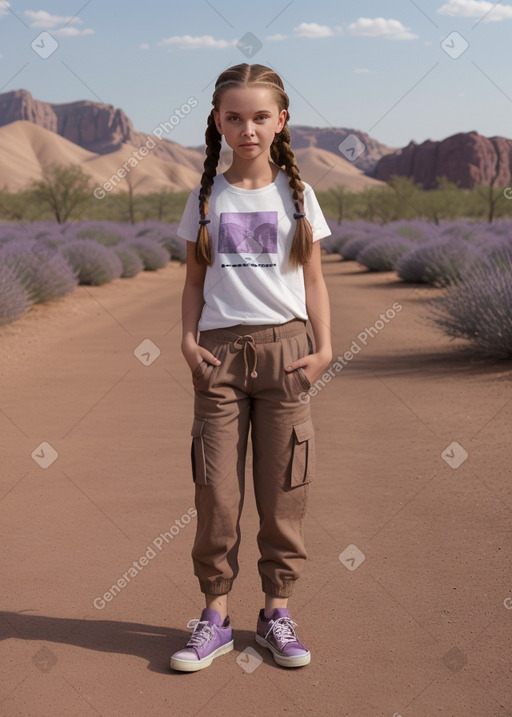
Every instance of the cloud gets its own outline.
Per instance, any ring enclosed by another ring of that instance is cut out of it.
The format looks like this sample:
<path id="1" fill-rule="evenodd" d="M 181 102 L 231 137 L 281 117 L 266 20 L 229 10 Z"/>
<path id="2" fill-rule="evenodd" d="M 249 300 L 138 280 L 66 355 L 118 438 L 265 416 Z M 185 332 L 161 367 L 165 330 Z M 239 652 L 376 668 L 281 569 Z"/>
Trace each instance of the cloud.
<path id="1" fill-rule="evenodd" d="M 139 49 L 144 50 L 148 50 L 150 49 L 150 45 L 147 43 L 142 43 L 139 45 Z"/>
<path id="2" fill-rule="evenodd" d="M 399 20 L 380 18 L 367 18 L 361 17 L 355 22 L 349 25 L 348 29 L 351 35 L 371 37 L 384 37 L 388 39 L 399 40 L 408 40 L 417 39 L 418 36 L 410 32 L 410 28 L 405 27 Z"/>
<path id="3" fill-rule="evenodd" d="M 512 6 L 498 3 L 489 2 L 485 0 L 449 0 L 449 2 L 440 7 L 437 11 L 438 14 L 454 17 L 480 18 L 484 22 L 495 22 L 512 18 Z"/>
<path id="4" fill-rule="evenodd" d="M 371 71 L 367 68 L 355 68 L 354 71 L 355 74 L 371 74 Z"/>
<path id="5" fill-rule="evenodd" d="M 0 2 L 0 17 L 4 16 L 8 14 L 8 8 L 10 8 L 10 3 L 5 0 L 2 0 L 2 2 Z"/>
<path id="6" fill-rule="evenodd" d="M 37 11 L 29 10 L 25 10 L 24 15 L 31 20 L 31 27 L 40 28 L 51 30 L 51 35 L 65 36 L 72 37 L 70 36 L 89 35 L 95 32 L 89 28 L 78 28 L 75 26 L 83 24 L 83 20 L 76 16 L 66 16 L 52 15 L 46 11 L 42 10 Z"/>
<path id="7" fill-rule="evenodd" d="M 195 36 L 185 35 L 183 36 L 174 36 L 164 39 L 157 44 L 160 46 L 165 46 L 171 49 L 224 49 L 234 45 L 237 41 L 227 41 L 222 39 L 216 40 L 212 35 Z"/>
<path id="8" fill-rule="evenodd" d="M 75 27 L 68 26 L 52 30 L 51 34 L 54 35 L 66 37 L 79 36 L 84 36 L 94 34 L 94 30 L 89 28 L 79 29 Z"/>
<path id="9" fill-rule="evenodd" d="M 266 37 L 266 41 L 275 42 L 282 41 L 288 38 L 286 37 L 288 36 L 278 33 L 273 35 Z"/>
<path id="10" fill-rule="evenodd" d="M 294 28 L 294 32 L 297 36 L 306 38 L 317 39 L 329 37 L 335 34 L 332 28 L 325 25 L 320 25 L 316 23 L 307 23 L 303 22 L 298 26 Z"/>

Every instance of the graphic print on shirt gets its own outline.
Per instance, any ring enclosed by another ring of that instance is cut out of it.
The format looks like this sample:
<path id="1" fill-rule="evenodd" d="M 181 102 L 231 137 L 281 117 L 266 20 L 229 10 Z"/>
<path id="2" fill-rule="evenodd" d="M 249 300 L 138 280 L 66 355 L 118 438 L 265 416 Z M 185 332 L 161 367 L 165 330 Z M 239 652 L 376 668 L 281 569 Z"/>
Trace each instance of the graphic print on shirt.
<path id="1" fill-rule="evenodd" d="M 236 255 L 237 259 L 242 259 L 246 262 L 254 262 L 263 255 L 277 254 L 278 222 L 278 211 L 258 211 L 256 212 L 225 212 L 220 214 L 218 253 Z"/>

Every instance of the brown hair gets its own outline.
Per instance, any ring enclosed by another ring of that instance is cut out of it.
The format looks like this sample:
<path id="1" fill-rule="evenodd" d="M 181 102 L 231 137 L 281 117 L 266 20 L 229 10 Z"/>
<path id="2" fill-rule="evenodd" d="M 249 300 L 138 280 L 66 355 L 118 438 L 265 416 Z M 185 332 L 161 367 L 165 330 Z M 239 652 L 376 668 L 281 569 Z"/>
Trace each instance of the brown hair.
<path id="1" fill-rule="evenodd" d="M 239 87 L 256 86 L 273 90 L 280 111 L 287 110 L 287 119 L 281 132 L 277 133 L 270 148 L 271 158 L 277 166 L 283 167 L 288 177 L 295 208 L 296 226 L 289 257 L 290 264 L 296 267 L 307 263 L 311 257 L 313 235 L 311 226 L 305 215 L 304 202 L 304 188 L 290 143 L 290 134 L 288 123 L 290 116 L 288 111 L 289 99 L 279 75 L 269 68 L 258 64 L 251 65 L 244 63 L 227 69 L 217 79 L 212 100 L 213 109 L 218 110 L 222 93 L 228 89 Z M 219 160 L 222 139 L 217 129 L 213 110 L 209 114 L 205 135 L 206 143 L 206 156 L 200 185 L 199 200 L 200 225 L 195 248 L 196 260 L 203 265 L 211 265 L 212 255 L 207 216 L 209 208 L 209 199 Z"/>

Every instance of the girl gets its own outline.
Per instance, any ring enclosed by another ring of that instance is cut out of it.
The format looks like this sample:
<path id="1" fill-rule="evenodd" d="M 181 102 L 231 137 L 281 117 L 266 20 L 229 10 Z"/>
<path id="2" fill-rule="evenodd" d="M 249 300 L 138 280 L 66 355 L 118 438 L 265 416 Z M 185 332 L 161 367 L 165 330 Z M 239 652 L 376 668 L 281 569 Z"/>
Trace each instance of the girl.
<path id="1" fill-rule="evenodd" d="M 310 484 L 314 471 L 314 431 L 304 393 L 332 359 L 329 300 L 321 269 L 319 240 L 331 234 L 311 187 L 302 181 L 290 145 L 288 98 L 279 75 L 265 66 L 242 64 L 227 69 L 217 80 L 206 131 L 206 157 L 200 186 L 190 194 L 177 234 L 187 240 L 187 271 L 182 303 L 182 352 L 190 368 L 195 395 L 191 453 L 198 526 L 192 552 L 194 571 L 207 604 L 186 647 L 170 657 L 173 670 L 196 671 L 209 666 L 215 657 L 234 649 L 227 597 L 238 574 L 239 523 L 244 497 L 245 462 L 249 425 L 251 429 L 254 487 L 260 526 L 257 538 L 260 555 L 258 566 L 266 607 L 259 612 L 255 638 L 259 644 L 271 650 L 277 664 L 294 668 L 310 662 L 310 652 L 299 640 L 286 603 L 307 559 L 302 533 Z M 223 137 L 233 152 L 232 164 L 225 173 L 215 176 Z M 316 345 L 314 351 L 305 329 L 309 317 Z"/>

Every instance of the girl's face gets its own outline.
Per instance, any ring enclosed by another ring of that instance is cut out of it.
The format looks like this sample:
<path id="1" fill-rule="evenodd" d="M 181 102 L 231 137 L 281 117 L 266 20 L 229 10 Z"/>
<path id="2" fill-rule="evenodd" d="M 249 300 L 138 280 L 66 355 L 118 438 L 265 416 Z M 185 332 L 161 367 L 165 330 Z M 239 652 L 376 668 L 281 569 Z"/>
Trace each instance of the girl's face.
<path id="1" fill-rule="evenodd" d="M 254 87 L 232 88 L 224 92 L 221 97 L 218 111 L 214 109 L 214 117 L 218 131 L 223 134 L 229 147 L 240 157 L 246 159 L 254 159 L 263 154 L 267 154 L 276 134 L 282 130 L 286 122 L 287 116 L 287 110 L 279 110 L 274 93 L 270 89 Z"/>

